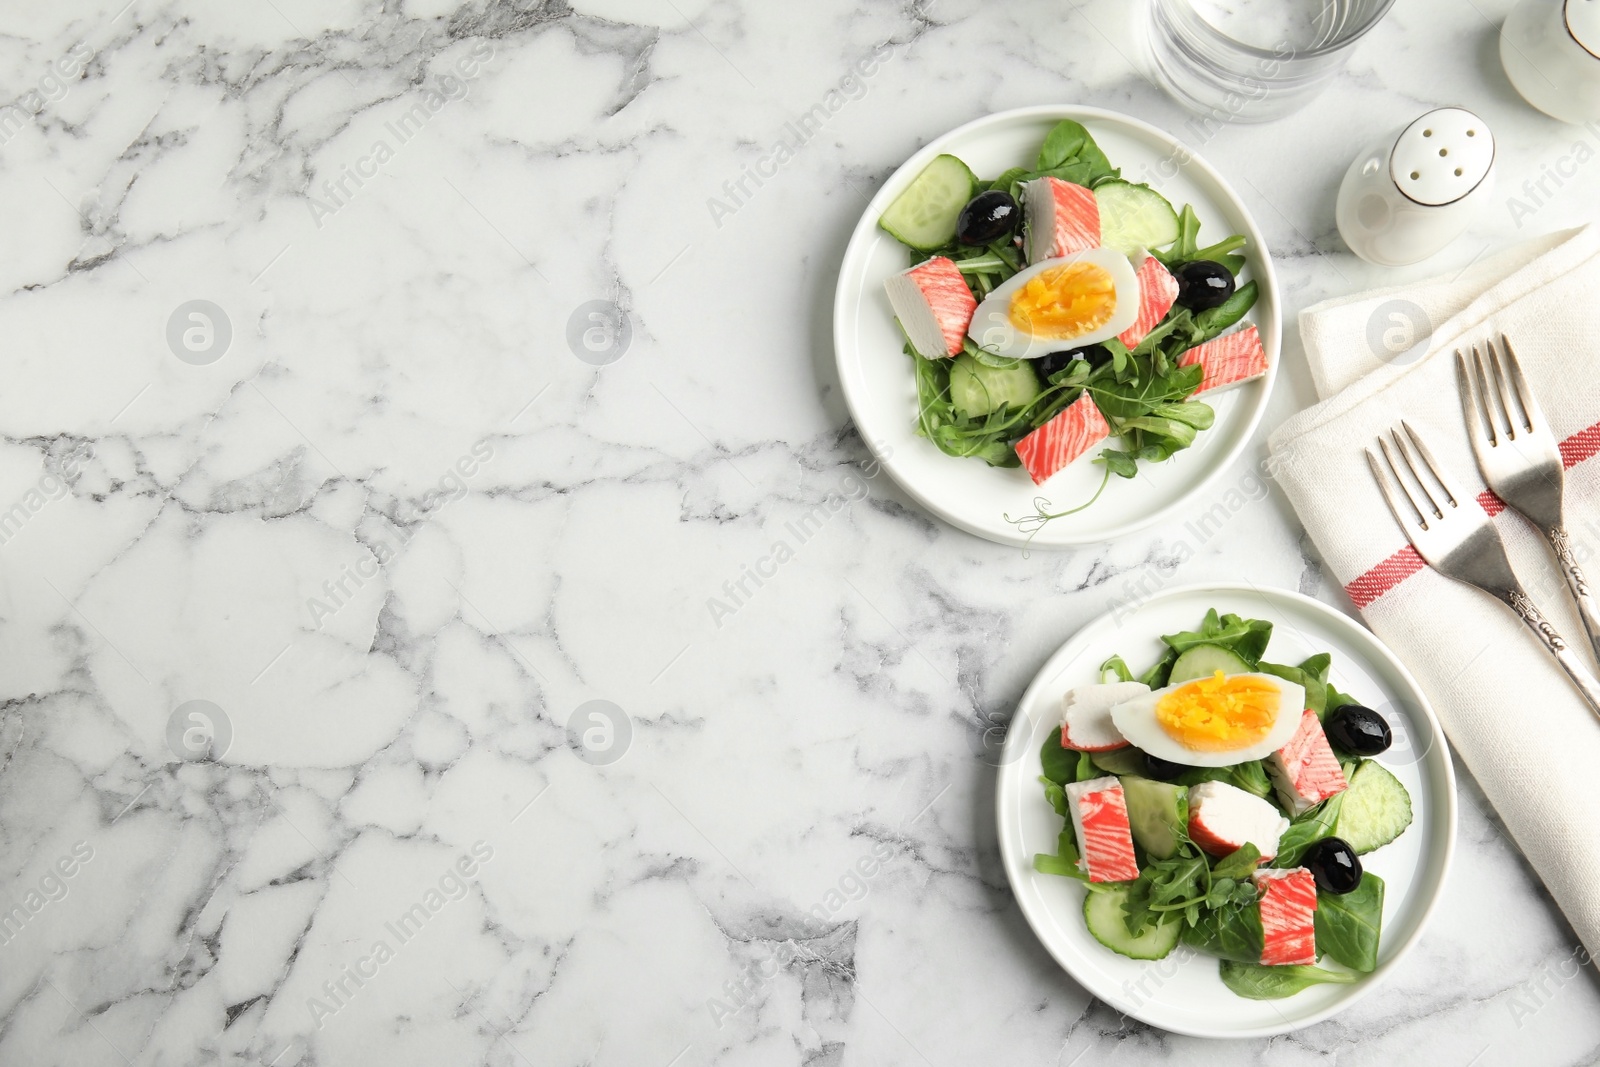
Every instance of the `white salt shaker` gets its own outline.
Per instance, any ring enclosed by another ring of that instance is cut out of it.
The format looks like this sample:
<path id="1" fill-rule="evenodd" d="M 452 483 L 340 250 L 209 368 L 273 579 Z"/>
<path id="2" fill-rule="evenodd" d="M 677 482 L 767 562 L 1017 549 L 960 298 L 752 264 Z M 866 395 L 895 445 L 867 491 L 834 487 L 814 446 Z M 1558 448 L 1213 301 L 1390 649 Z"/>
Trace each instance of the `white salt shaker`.
<path id="1" fill-rule="evenodd" d="M 1600 0 L 1523 0 L 1506 19 L 1500 37 L 1501 59 L 1510 81 L 1530 104 L 1555 118 L 1571 123 L 1600 122 Z"/>
<path id="2" fill-rule="evenodd" d="M 1399 131 L 1373 144 L 1352 163 L 1340 187 L 1335 216 L 1342 237 L 1354 253 L 1377 265 L 1396 266 L 1419 262 L 1441 250 L 1464 231 L 1475 213 L 1493 196 L 1495 145 L 1491 132 L 1481 118 L 1463 108 L 1449 107 L 1430 111 Z"/>

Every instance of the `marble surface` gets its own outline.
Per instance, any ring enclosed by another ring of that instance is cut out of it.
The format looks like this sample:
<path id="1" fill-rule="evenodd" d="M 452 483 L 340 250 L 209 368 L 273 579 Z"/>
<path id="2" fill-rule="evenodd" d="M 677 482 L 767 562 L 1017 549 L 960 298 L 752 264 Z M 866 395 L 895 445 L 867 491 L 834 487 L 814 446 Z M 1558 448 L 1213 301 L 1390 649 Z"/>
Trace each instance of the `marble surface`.
<path id="1" fill-rule="evenodd" d="M 1577 942 L 1467 779 L 1455 872 L 1425 940 L 1385 986 L 1336 1020 L 1275 1040 L 1211 1043 L 1154 1032 L 1093 1000 L 1044 955 L 1018 914 L 999 867 L 984 732 L 1004 718 L 1049 651 L 1174 556 L 1185 518 L 1106 547 L 1024 556 L 933 522 L 865 463 L 838 390 L 828 330 L 833 279 L 847 236 L 875 185 L 927 138 L 988 111 L 1047 101 L 1115 107 L 1175 131 L 1233 179 L 1269 237 L 1291 311 L 1325 297 L 1460 267 L 1509 239 L 1593 219 L 1592 173 L 1524 194 L 1523 184 L 1600 149 L 1600 134 L 1545 120 L 1516 99 L 1495 58 L 1506 0 L 1401 0 L 1330 91 L 1285 123 L 1199 134 L 1139 70 L 1139 40 L 1123 0 L 776 4 L 742 0 L 90 1 L 8 6 L 0 51 L 0 317 L 8 373 L 0 397 L 0 700 L 0 886 L 18 912 L 0 945 L 0 1064 L 576 1064 L 1591 1063 L 1600 1055 L 1600 981 L 1572 963 Z M 1379 272 L 1344 252 L 1333 225 L 1333 190 L 1365 140 L 1445 101 L 1477 108 L 1499 134 L 1502 193 L 1464 238 L 1426 266 Z M 1276 491 L 1242 509 L 1168 580 L 1236 579 L 1300 589 L 1345 608 Z M 829 519 L 758 586 L 747 577 L 790 522 L 830 499 Z M 1314 397 L 1291 331 L 1267 429 Z M 760 183 L 745 176 L 814 104 L 831 116 Z"/>

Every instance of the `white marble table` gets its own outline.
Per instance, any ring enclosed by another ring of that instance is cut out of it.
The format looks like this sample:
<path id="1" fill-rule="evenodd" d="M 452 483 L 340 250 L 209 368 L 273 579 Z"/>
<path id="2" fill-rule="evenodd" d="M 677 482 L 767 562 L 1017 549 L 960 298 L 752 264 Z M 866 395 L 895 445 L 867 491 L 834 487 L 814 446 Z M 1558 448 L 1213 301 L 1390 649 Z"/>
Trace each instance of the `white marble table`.
<path id="1" fill-rule="evenodd" d="M 232 2 L 9 4 L 0 41 L 0 324 L 8 370 L 0 394 L 0 649 L 0 873 L 13 918 L 0 945 L 0 1064 L 575 1064 L 1590 1063 L 1600 1054 L 1600 982 L 1570 964 L 1576 941 L 1468 780 L 1454 876 L 1425 940 L 1397 975 L 1345 1016 L 1289 1037 L 1229 1044 L 1174 1038 L 1118 1016 L 1065 977 L 1030 936 L 998 869 L 990 767 L 974 751 L 1054 646 L 1175 554 L 1183 519 L 1111 546 L 1027 558 L 932 522 L 881 476 L 867 482 L 833 369 L 829 317 L 835 266 L 867 194 L 925 139 L 990 110 L 1063 100 L 1121 109 L 1178 132 L 1235 180 L 1270 239 L 1291 311 L 1324 297 L 1457 267 L 1507 240 L 1592 218 L 1596 170 L 1547 188 L 1533 213 L 1498 207 L 1431 265 L 1380 273 L 1341 250 L 1331 194 L 1362 141 L 1438 102 L 1475 107 L 1500 134 L 1503 200 L 1573 153 L 1595 156 L 1600 132 L 1556 125 L 1520 104 L 1493 58 L 1506 0 L 1401 0 L 1332 91 L 1286 123 L 1199 136 L 1137 70 L 1124 0 L 786 4 L 709 0 Z M 1170 580 L 1253 578 L 1344 605 L 1275 493 L 1245 507 Z M 841 506 L 760 586 L 743 577 L 795 520 L 836 492 Z M 1313 399 L 1292 330 L 1268 426 Z M 596 699 L 623 711 L 613 734 L 583 715 L 595 751 L 568 744 L 568 719 Z M 829 117 L 797 143 L 789 124 L 820 103 Z M 222 761 L 177 760 L 204 751 L 204 711 Z M 783 140 L 793 157 L 746 177 Z M 606 304 L 626 310 L 625 345 Z"/>

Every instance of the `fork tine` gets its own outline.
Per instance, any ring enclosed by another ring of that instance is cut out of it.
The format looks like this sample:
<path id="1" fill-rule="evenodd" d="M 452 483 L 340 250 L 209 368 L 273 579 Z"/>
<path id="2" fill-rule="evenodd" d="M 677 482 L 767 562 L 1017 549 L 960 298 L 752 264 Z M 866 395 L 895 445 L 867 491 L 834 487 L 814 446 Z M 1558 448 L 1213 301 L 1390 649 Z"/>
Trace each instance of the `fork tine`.
<path id="1" fill-rule="evenodd" d="M 1436 517 L 1442 519 L 1444 515 L 1443 509 L 1435 499 L 1428 483 L 1419 469 L 1419 464 L 1426 464 L 1423 459 L 1413 460 L 1412 451 L 1398 429 L 1391 429 L 1391 435 L 1406 466 Z M 1448 499 L 1449 495 L 1447 487 L 1444 491 Z"/>
<path id="2" fill-rule="evenodd" d="M 1522 414 L 1512 402 L 1510 384 L 1497 347 L 1493 341 L 1488 341 L 1485 345 L 1488 357 L 1487 361 L 1494 381 L 1496 391 L 1505 419 L 1508 439 L 1515 440 L 1526 424 Z"/>
<path id="3" fill-rule="evenodd" d="M 1491 446 L 1499 446 L 1502 432 L 1495 401 L 1492 397 L 1489 382 L 1489 374 L 1478 346 L 1474 345 L 1472 351 L 1478 393 L 1483 417 L 1489 428 Z"/>
<path id="4" fill-rule="evenodd" d="M 1527 383 L 1518 359 L 1507 336 L 1502 334 L 1500 338 L 1505 364 L 1508 371 L 1512 386 L 1524 415 L 1526 427 L 1529 433 L 1545 433 L 1546 427 L 1541 410 Z"/>
<path id="5" fill-rule="evenodd" d="M 1401 424 L 1406 434 L 1419 453 L 1423 462 L 1446 495 L 1448 503 L 1453 507 L 1459 507 L 1466 498 L 1455 479 L 1446 473 L 1446 468 L 1439 463 L 1421 435 L 1403 419 Z"/>
<path id="6" fill-rule="evenodd" d="M 1494 430 L 1492 424 L 1486 417 L 1482 407 L 1483 399 L 1466 357 L 1459 348 L 1454 352 L 1458 384 L 1458 392 L 1462 401 L 1464 418 L 1468 424 L 1469 437 L 1475 451 L 1485 444 L 1493 445 L 1494 441 Z"/>
<path id="7" fill-rule="evenodd" d="M 1402 474 L 1387 440 L 1380 436 L 1378 440 L 1379 448 L 1395 484 L 1411 506 L 1417 517 L 1417 521 L 1423 529 L 1428 529 L 1427 515 L 1424 508 Z M 1433 510 L 1437 515 L 1437 510 L 1430 507 L 1426 510 Z"/>
<path id="8" fill-rule="evenodd" d="M 1406 516 L 1397 500 L 1390 478 L 1384 471 L 1376 455 L 1370 448 L 1364 450 L 1371 471 L 1389 508 L 1397 523 L 1407 535 L 1409 540 L 1412 536 L 1411 527 L 1418 524 L 1425 531 L 1428 524 L 1415 505 L 1403 483 L 1396 474 L 1393 479 L 1400 484 L 1401 492 L 1406 495 L 1407 501 L 1411 506 L 1411 517 Z M 1393 462 L 1381 437 L 1378 442 L 1392 470 Z"/>

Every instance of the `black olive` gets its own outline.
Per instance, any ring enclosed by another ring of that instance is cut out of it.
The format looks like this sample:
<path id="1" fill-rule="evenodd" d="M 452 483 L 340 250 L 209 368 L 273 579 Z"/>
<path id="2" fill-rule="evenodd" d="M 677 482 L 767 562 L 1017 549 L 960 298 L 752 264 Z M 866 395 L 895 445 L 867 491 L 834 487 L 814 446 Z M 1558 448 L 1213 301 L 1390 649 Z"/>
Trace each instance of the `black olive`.
<path id="1" fill-rule="evenodd" d="M 1361 862 L 1354 850 L 1348 843 L 1338 837 L 1328 837 L 1312 844 L 1302 856 L 1301 865 L 1310 871 L 1319 889 L 1337 895 L 1349 893 L 1358 887 L 1362 878 L 1363 870 Z"/>
<path id="2" fill-rule="evenodd" d="M 1004 190 L 991 190 L 978 194 L 964 206 L 958 216 L 956 238 L 961 244 L 981 246 L 989 244 L 1013 232 L 1020 221 L 1021 215 L 1017 201 Z"/>
<path id="3" fill-rule="evenodd" d="M 1145 765 L 1145 776 L 1153 780 L 1170 781 L 1178 777 L 1187 769 L 1184 765 L 1161 758 L 1148 753 L 1144 753 Z"/>
<path id="4" fill-rule="evenodd" d="M 1329 713 L 1324 724 L 1324 731 L 1334 745 L 1348 753 L 1364 756 L 1374 756 L 1387 750 L 1393 742 L 1390 727 L 1381 715 L 1369 708 L 1355 704 L 1347 704 Z"/>
<path id="5" fill-rule="evenodd" d="M 1196 260 L 1181 266 L 1176 273 L 1179 289 L 1176 303 L 1193 310 L 1204 310 L 1218 307 L 1229 299 L 1235 291 L 1235 278 L 1225 265 L 1209 260 Z"/>
<path id="6" fill-rule="evenodd" d="M 1075 360 L 1084 360 L 1094 367 L 1111 359 L 1109 350 L 1099 344 L 1093 344 L 1078 349 L 1066 350 L 1050 353 L 1034 361 L 1034 365 L 1040 378 L 1045 379 L 1056 372 L 1066 367 Z"/>

